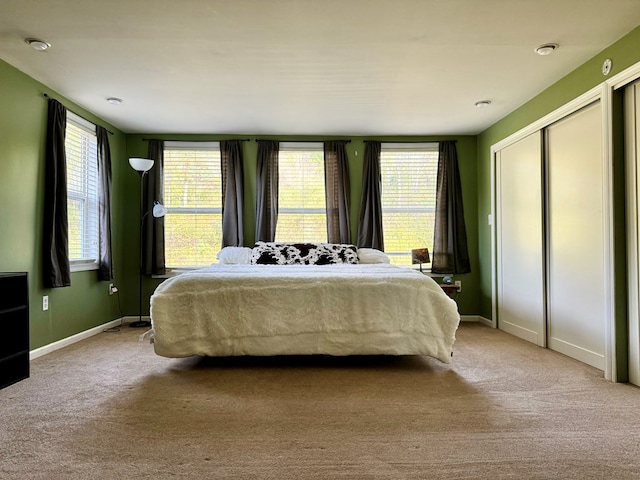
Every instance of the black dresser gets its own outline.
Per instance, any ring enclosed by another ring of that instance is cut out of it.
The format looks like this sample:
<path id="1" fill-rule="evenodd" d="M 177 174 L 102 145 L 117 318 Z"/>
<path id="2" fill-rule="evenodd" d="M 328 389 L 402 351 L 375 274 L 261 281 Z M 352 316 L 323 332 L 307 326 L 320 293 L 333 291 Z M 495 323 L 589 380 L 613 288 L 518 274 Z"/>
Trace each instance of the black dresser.
<path id="1" fill-rule="evenodd" d="M 29 377 L 29 314 L 28 291 L 28 276 L 26 272 L 19 273 L 0 273 L 0 327 L 3 331 L 0 335 L 0 389 Z"/>

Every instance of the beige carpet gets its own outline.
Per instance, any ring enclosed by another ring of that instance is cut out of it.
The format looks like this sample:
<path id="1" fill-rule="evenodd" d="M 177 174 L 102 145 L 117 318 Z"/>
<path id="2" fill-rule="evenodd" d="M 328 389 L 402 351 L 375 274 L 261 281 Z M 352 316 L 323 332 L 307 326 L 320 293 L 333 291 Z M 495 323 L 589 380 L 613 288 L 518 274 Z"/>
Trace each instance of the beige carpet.
<path id="1" fill-rule="evenodd" d="M 600 372 L 578 362 L 478 324 L 463 324 L 458 332 L 453 364 L 449 365 L 424 357 L 305 358 L 167 359 L 155 355 L 150 344 L 136 341 L 140 331 L 126 327 L 119 332 L 102 334 L 33 361 L 31 378 L 0 391 L 0 478 L 5 479 L 383 479 L 526 479 L 640 479 L 640 388 L 606 382 Z"/>

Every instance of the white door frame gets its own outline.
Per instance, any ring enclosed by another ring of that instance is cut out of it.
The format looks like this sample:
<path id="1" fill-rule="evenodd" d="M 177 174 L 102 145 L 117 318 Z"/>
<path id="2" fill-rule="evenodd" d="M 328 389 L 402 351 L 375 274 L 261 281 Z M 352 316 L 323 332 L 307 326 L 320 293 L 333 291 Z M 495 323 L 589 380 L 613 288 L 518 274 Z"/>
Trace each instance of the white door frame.
<path id="1" fill-rule="evenodd" d="M 525 137 L 554 123 L 599 99 L 602 103 L 603 145 L 602 159 L 603 187 L 603 244 L 605 265 L 603 265 L 605 290 L 604 294 L 605 312 L 605 362 L 604 375 L 606 379 L 616 381 L 617 377 L 616 365 L 614 292 L 613 275 L 613 197 L 612 138 L 611 125 L 612 111 L 611 102 L 612 88 L 606 83 L 602 83 L 587 92 L 538 120 L 491 146 L 491 219 L 496 219 L 496 153 L 503 148 Z M 491 229 L 492 289 L 492 326 L 496 327 L 499 320 L 497 316 L 497 279 L 496 222 L 492 221 Z"/>

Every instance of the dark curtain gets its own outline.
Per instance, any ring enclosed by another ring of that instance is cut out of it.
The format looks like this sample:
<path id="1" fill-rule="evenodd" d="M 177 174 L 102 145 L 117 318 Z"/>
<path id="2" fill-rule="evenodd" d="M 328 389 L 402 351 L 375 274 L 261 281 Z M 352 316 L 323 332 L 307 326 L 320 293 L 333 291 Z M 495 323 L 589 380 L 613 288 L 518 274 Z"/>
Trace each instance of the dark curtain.
<path id="1" fill-rule="evenodd" d="M 255 241 L 274 241 L 275 237 L 278 212 L 278 164 L 279 142 L 270 140 L 259 140 L 258 145 L 256 183 L 256 224 Z"/>
<path id="2" fill-rule="evenodd" d="M 164 141 L 151 139 L 148 146 L 148 158 L 154 160 L 154 166 L 148 171 L 146 182 L 142 181 L 143 209 L 142 215 L 146 214 L 141 226 L 141 232 L 143 244 L 142 253 L 142 272 L 147 275 L 162 275 L 166 273 L 165 263 L 164 218 L 156 218 L 151 213 L 155 201 L 163 203 L 163 163 Z"/>
<path id="3" fill-rule="evenodd" d="M 112 260 L 111 229 L 112 220 L 111 209 L 112 177 L 111 160 L 111 156 L 107 130 L 104 127 L 96 126 L 96 131 L 98 151 L 98 207 L 99 227 L 98 280 L 110 280 L 114 279 Z"/>
<path id="4" fill-rule="evenodd" d="M 46 288 L 62 287 L 71 286 L 70 265 L 68 247 L 68 228 L 65 139 L 67 110 L 64 106 L 54 99 L 48 99 L 48 113 L 45 158 L 46 165 L 45 182 L 44 215 L 43 238 L 43 283 Z"/>
<path id="5" fill-rule="evenodd" d="M 365 145 L 364 163 L 362 185 L 362 194 L 358 222 L 358 231 L 357 246 L 384 250 L 384 246 L 382 222 L 381 189 L 380 159 L 381 147 L 381 142 L 375 142 L 369 141 Z"/>
<path id="6" fill-rule="evenodd" d="M 437 184 L 435 221 L 433 254 L 431 272 L 436 273 L 443 273 L 450 274 L 467 273 L 471 271 L 467 243 L 466 229 L 464 219 L 462 193 L 455 141 L 446 141 L 439 144 L 439 154 Z"/>
<path id="7" fill-rule="evenodd" d="M 347 155 L 345 146 L 347 141 L 326 141 L 324 146 L 325 180 L 326 200 L 327 234 L 329 243 L 351 244 L 351 238 L 349 212 L 350 194 L 350 184 Z"/>
<path id="8" fill-rule="evenodd" d="M 243 164 L 241 140 L 220 141 L 222 184 L 222 246 L 242 246 L 244 241 L 243 236 L 243 207 L 244 187 Z"/>

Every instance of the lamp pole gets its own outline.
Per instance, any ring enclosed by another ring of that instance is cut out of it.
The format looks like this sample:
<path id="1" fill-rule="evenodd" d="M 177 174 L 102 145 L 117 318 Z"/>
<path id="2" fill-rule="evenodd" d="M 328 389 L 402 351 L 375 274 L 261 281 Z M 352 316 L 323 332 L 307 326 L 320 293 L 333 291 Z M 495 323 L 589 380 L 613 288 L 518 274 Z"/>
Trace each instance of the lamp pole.
<path id="1" fill-rule="evenodd" d="M 151 323 L 145 320 L 142 320 L 142 287 L 143 265 L 143 233 L 144 211 L 143 184 L 143 178 L 146 171 L 138 171 L 140 180 L 140 198 L 139 221 L 140 228 L 139 229 L 139 320 L 131 323 L 129 326 L 135 328 L 150 327 Z"/>

